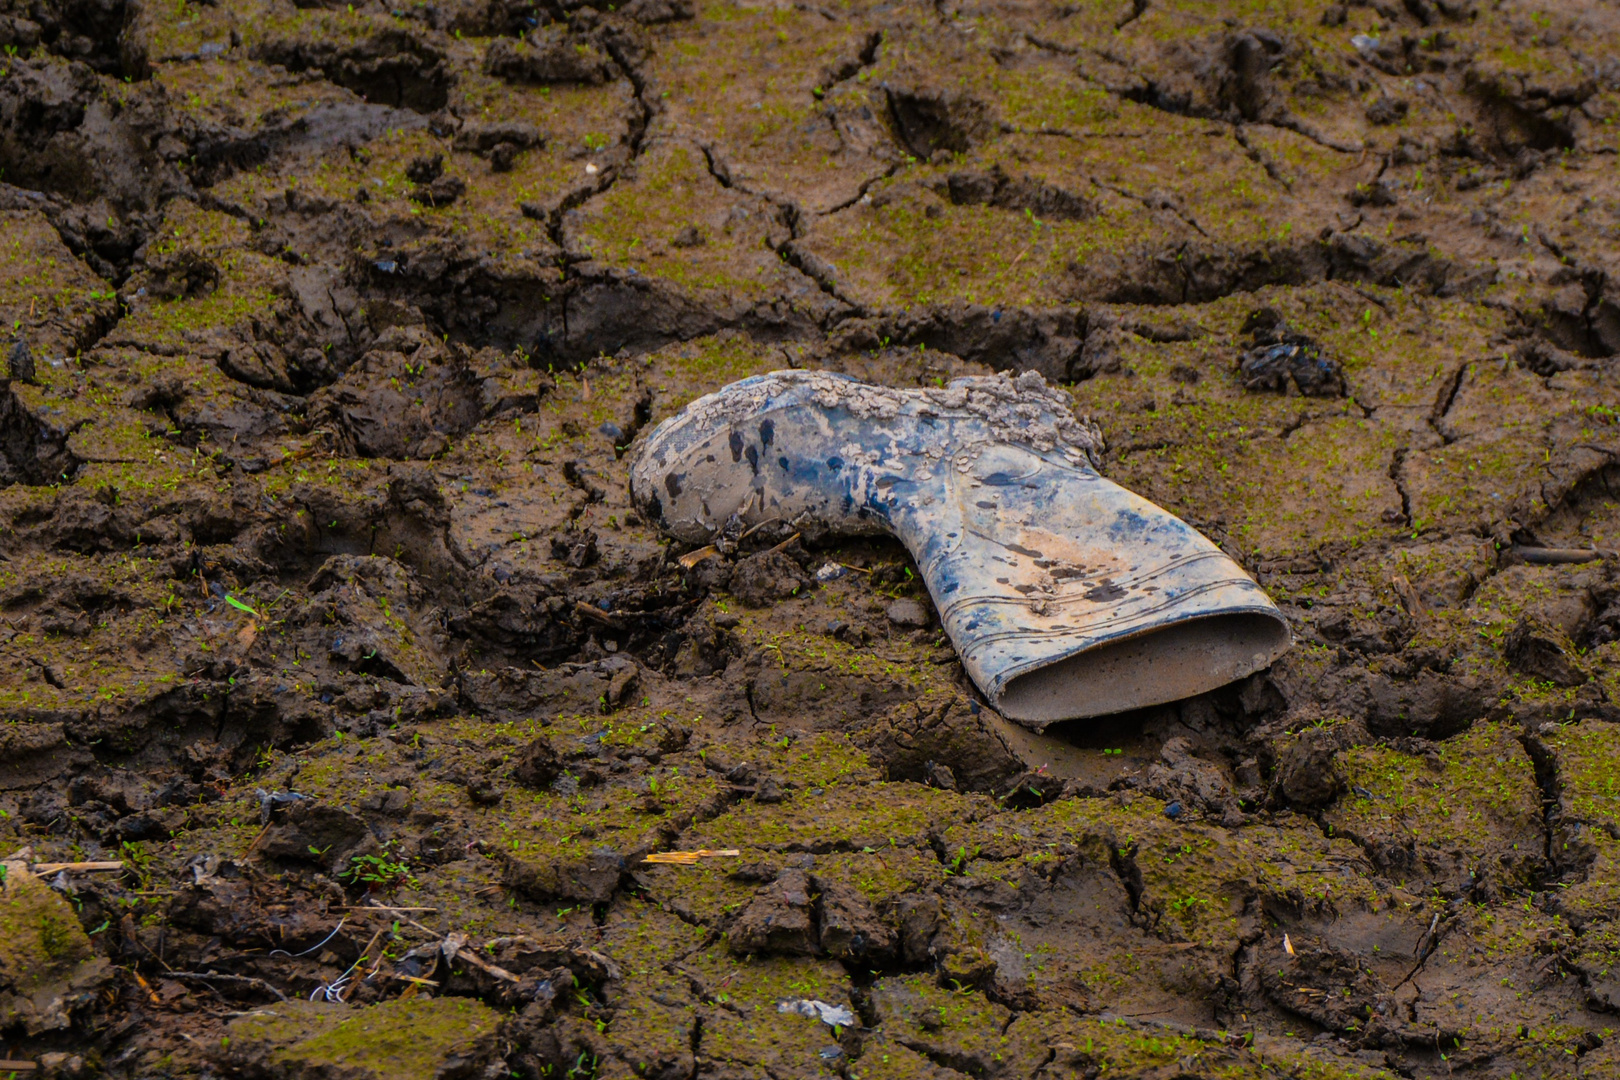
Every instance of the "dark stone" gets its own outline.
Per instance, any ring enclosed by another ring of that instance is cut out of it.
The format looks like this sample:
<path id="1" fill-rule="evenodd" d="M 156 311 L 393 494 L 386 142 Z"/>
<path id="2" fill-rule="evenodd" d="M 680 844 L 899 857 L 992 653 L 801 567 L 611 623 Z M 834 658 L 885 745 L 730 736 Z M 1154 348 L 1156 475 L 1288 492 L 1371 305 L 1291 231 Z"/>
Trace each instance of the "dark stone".
<path id="1" fill-rule="evenodd" d="M 9 378 L 31 384 L 35 379 L 35 360 L 26 339 L 18 338 L 12 342 L 7 355 L 7 373 Z"/>

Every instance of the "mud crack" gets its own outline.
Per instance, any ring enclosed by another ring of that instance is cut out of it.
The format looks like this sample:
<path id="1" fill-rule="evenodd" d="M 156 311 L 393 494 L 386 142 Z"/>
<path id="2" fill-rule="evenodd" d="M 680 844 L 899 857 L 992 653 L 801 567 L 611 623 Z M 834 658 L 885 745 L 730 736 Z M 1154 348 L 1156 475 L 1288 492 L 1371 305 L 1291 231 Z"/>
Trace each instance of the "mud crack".
<path id="1" fill-rule="evenodd" d="M 1139 195 L 1121 186 L 1104 182 L 1091 176 L 1090 181 L 1094 186 L 1140 204 L 1146 209 L 1167 211 L 1188 227 L 1207 239 L 1209 235 L 1195 219 L 1176 205 L 1167 196 Z"/>
<path id="2" fill-rule="evenodd" d="M 1292 184 L 1280 171 L 1271 156 L 1250 142 L 1243 124 L 1234 124 L 1232 128 L 1234 139 L 1244 148 L 1250 159 L 1261 166 L 1272 180 L 1288 191 L 1292 192 Z"/>
<path id="3" fill-rule="evenodd" d="M 875 30 L 869 33 L 854 57 L 846 59 L 837 67 L 830 70 L 825 85 L 815 88 L 822 93 L 858 76 L 861 71 L 876 65 L 878 52 L 884 40 L 884 32 Z"/>
<path id="4" fill-rule="evenodd" d="M 1556 756 L 1539 737 L 1529 732 L 1523 732 L 1519 740 L 1532 764 L 1538 789 L 1541 794 L 1541 814 L 1543 829 L 1544 849 L 1543 854 L 1549 868 L 1562 877 L 1569 869 L 1560 865 L 1555 838 L 1562 793 Z"/>
<path id="5" fill-rule="evenodd" d="M 1471 364 L 1466 362 L 1461 364 L 1442 383 L 1438 391 L 1434 405 L 1427 418 L 1427 423 L 1442 440 L 1443 444 L 1449 445 L 1456 440 L 1456 436 L 1447 430 L 1445 423 L 1455 403 Z"/>
<path id="6" fill-rule="evenodd" d="M 781 260 L 813 282 L 822 292 L 845 305 L 848 311 L 835 313 L 828 320 L 829 327 L 850 317 L 863 317 L 867 314 L 862 307 L 843 294 L 837 286 L 833 269 L 812 253 L 802 249 L 798 243 L 805 236 L 804 211 L 796 201 L 765 191 L 754 190 L 735 182 L 728 167 L 712 146 L 705 145 L 701 147 L 709 174 L 724 188 L 741 191 L 769 203 L 788 230 L 788 238 L 772 247 Z"/>
<path id="7" fill-rule="evenodd" d="M 1400 523 L 1409 528 L 1412 524 L 1410 497 L 1404 482 L 1404 463 L 1409 452 L 1407 447 L 1401 446 L 1394 450 L 1388 472 L 1389 478 L 1394 485 L 1400 498 Z"/>
<path id="8" fill-rule="evenodd" d="M 1150 9 L 1150 0 L 1131 0 L 1131 5 L 1129 9 L 1115 24 L 1114 28 L 1116 32 L 1121 31 L 1143 16 Z"/>

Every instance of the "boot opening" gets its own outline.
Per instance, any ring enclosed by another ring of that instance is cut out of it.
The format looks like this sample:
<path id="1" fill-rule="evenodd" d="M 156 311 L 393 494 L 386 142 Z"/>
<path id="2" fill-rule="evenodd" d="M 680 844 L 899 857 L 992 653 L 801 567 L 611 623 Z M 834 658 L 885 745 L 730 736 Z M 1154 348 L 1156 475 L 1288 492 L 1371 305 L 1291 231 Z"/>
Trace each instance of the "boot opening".
<path id="1" fill-rule="evenodd" d="M 1009 681 L 996 707 L 1009 719 L 1036 724 L 1110 714 L 1182 699 L 1219 687 L 1270 665 L 1292 641 L 1286 624 L 1277 617 L 1256 613 L 1211 616 L 1175 624 L 1077 653 Z"/>

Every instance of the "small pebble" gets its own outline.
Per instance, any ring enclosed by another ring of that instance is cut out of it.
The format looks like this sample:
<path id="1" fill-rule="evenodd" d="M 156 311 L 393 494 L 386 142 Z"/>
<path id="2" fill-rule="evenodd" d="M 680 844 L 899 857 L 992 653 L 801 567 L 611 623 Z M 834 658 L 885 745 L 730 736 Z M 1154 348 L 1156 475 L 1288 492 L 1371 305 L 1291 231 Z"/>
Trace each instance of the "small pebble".
<path id="1" fill-rule="evenodd" d="M 887 618 L 897 626 L 909 628 L 922 628 L 927 626 L 929 621 L 926 609 L 917 600 L 901 599 L 893 602 L 886 609 Z"/>

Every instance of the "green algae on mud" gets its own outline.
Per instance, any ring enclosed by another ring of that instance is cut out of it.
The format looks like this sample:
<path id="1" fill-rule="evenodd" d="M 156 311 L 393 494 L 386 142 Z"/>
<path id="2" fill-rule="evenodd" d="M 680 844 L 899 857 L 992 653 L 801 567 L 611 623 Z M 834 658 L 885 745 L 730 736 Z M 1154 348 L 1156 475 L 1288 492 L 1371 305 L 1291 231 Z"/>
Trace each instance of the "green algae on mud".
<path id="1" fill-rule="evenodd" d="M 281 1003 L 230 1023 L 214 1055 L 245 1076 L 344 1076 L 432 1080 L 437 1077 L 471 1074 L 495 1057 L 500 1014 L 473 1000 L 416 998 L 354 1009 L 298 1001 Z"/>
<path id="2" fill-rule="evenodd" d="M 110 976 L 106 959 L 97 955 L 70 905 L 43 882 L 26 871 L 21 863 L 10 863 L 0 878 L 0 1028 L 22 1028 L 29 1036 L 69 1028 L 74 1012 L 82 1012 Z"/>

